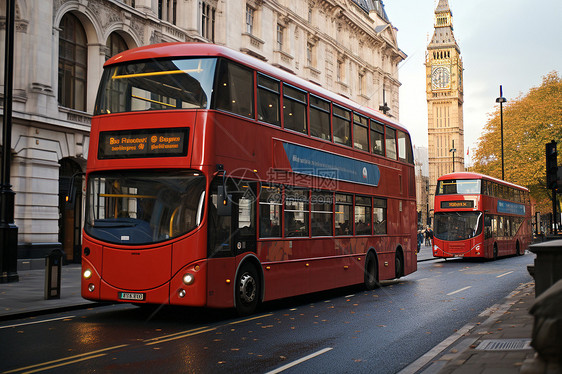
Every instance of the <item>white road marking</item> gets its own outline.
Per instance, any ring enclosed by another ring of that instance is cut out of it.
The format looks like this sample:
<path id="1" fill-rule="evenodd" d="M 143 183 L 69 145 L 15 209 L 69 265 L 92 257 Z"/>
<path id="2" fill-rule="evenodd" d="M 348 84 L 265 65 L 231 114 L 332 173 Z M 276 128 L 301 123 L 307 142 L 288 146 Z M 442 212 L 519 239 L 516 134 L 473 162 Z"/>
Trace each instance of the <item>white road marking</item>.
<path id="1" fill-rule="evenodd" d="M 451 296 L 452 295 L 463 291 L 471 288 L 473 286 L 468 286 L 460 289 L 447 294 L 447 296 Z"/>
<path id="2" fill-rule="evenodd" d="M 514 272 L 515 271 L 512 271 L 505 273 L 497 276 L 496 278 L 499 278 L 510 274 Z"/>
<path id="3" fill-rule="evenodd" d="M 302 358 L 287 364 L 272 371 L 265 373 L 268 374 L 276 374 L 286 370 L 299 364 L 313 358 L 325 353 L 333 349 L 334 348 L 328 347 L 330 348 L 325 348 Z"/>

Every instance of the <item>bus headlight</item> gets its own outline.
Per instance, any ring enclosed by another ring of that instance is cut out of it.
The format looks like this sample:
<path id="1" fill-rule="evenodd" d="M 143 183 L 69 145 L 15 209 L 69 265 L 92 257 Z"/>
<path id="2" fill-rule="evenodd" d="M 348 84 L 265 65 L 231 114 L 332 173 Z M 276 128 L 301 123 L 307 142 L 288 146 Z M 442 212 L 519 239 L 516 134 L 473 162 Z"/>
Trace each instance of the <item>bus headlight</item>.
<path id="1" fill-rule="evenodd" d="M 92 275 L 92 271 L 90 269 L 86 269 L 83 274 L 83 276 L 85 279 L 89 279 Z"/>
<path id="2" fill-rule="evenodd" d="M 186 285 L 191 285 L 194 281 L 194 275 L 190 273 L 186 273 L 183 277 L 183 283 Z"/>

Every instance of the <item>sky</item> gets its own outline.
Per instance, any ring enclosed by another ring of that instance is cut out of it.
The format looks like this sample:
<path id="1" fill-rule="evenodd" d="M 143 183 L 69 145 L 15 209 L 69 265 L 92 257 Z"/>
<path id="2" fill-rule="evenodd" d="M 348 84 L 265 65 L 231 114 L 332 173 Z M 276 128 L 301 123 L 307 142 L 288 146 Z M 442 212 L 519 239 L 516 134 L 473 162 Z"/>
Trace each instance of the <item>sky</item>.
<path id="1" fill-rule="evenodd" d="M 464 120 L 465 166 L 472 165 L 471 157 L 488 118 L 500 107 L 495 101 L 499 94 L 499 86 L 503 85 L 503 94 L 508 103 L 529 92 L 531 88 L 540 86 L 544 76 L 553 71 L 562 75 L 562 0 L 448 0 L 453 16 L 453 32 L 460 49 L 464 67 Z M 384 0 L 386 12 L 393 26 L 397 28 L 398 47 L 409 57 L 399 64 L 400 96 L 400 107 L 399 120 L 410 131 L 413 144 L 418 147 L 427 147 L 427 105 L 425 87 L 425 52 L 434 31 L 434 13 L 438 0 Z"/>

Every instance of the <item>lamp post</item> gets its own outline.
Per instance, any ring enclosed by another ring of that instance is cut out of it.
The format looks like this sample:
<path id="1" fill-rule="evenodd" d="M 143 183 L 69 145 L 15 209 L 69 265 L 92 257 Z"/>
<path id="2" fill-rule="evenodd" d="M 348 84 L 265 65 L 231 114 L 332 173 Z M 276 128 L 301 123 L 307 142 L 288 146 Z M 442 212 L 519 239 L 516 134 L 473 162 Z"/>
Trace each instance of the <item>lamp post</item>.
<path id="1" fill-rule="evenodd" d="M 505 180 L 504 165 L 504 150 L 503 129 L 503 104 L 507 101 L 503 96 L 502 89 L 502 85 L 500 85 L 500 97 L 496 98 L 496 102 L 500 104 L 500 113 L 501 145 L 501 151 L 502 173 L 502 180 Z"/>
<path id="2" fill-rule="evenodd" d="M 454 145 L 454 138 L 452 141 L 452 148 L 448 151 L 451 152 L 452 152 L 452 158 L 453 164 L 452 171 L 455 172 L 455 155 L 456 149 Z"/>
<path id="3" fill-rule="evenodd" d="M 388 106 L 385 99 L 385 90 L 383 87 L 383 105 L 381 105 L 379 106 L 379 110 L 383 112 L 383 114 L 387 115 L 387 111 L 388 113 L 390 111 L 390 107 L 388 107 Z"/>
<path id="4" fill-rule="evenodd" d="M 0 178 L 0 283 L 15 282 L 19 281 L 17 270 L 17 243 L 18 229 L 14 222 L 14 193 L 11 188 L 10 178 L 12 116 L 13 61 L 15 18 L 15 0 L 6 0 L 6 21 L 5 44 L 4 92 L 3 133 L 2 168 Z"/>

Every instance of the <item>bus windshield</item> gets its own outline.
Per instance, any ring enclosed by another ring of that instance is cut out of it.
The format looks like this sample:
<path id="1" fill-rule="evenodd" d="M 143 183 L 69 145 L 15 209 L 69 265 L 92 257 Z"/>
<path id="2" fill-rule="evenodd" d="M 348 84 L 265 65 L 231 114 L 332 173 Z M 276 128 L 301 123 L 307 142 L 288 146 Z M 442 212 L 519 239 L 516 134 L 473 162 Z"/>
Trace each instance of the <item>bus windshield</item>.
<path id="1" fill-rule="evenodd" d="M 438 181 L 437 190 L 436 195 L 452 194 L 481 194 L 481 179 L 461 180 L 452 180 L 446 180 Z"/>
<path id="2" fill-rule="evenodd" d="M 205 178 L 196 172 L 182 172 L 138 171 L 130 171 L 93 173 L 88 177 L 87 198 L 87 207 L 85 223 L 85 231 L 93 237 L 107 242 L 127 245 L 148 244 L 162 241 L 182 235 L 195 229 L 201 222 L 205 197 Z"/>
<path id="3" fill-rule="evenodd" d="M 187 59 L 159 59 L 113 65 L 105 68 L 101 81 L 95 108 L 94 115 L 125 112 L 174 109 L 207 109 L 210 103 L 216 63 L 216 58 L 189 58 Z"/>
<path id="4" fill-rule="evenodd" d="M 481 234 L 483 229 L 482 216 L 482 212 L 435 212 L 434 234 L 436 238 L 448 241 L 455 241 L 469 239 L 477 236 Z"/>

